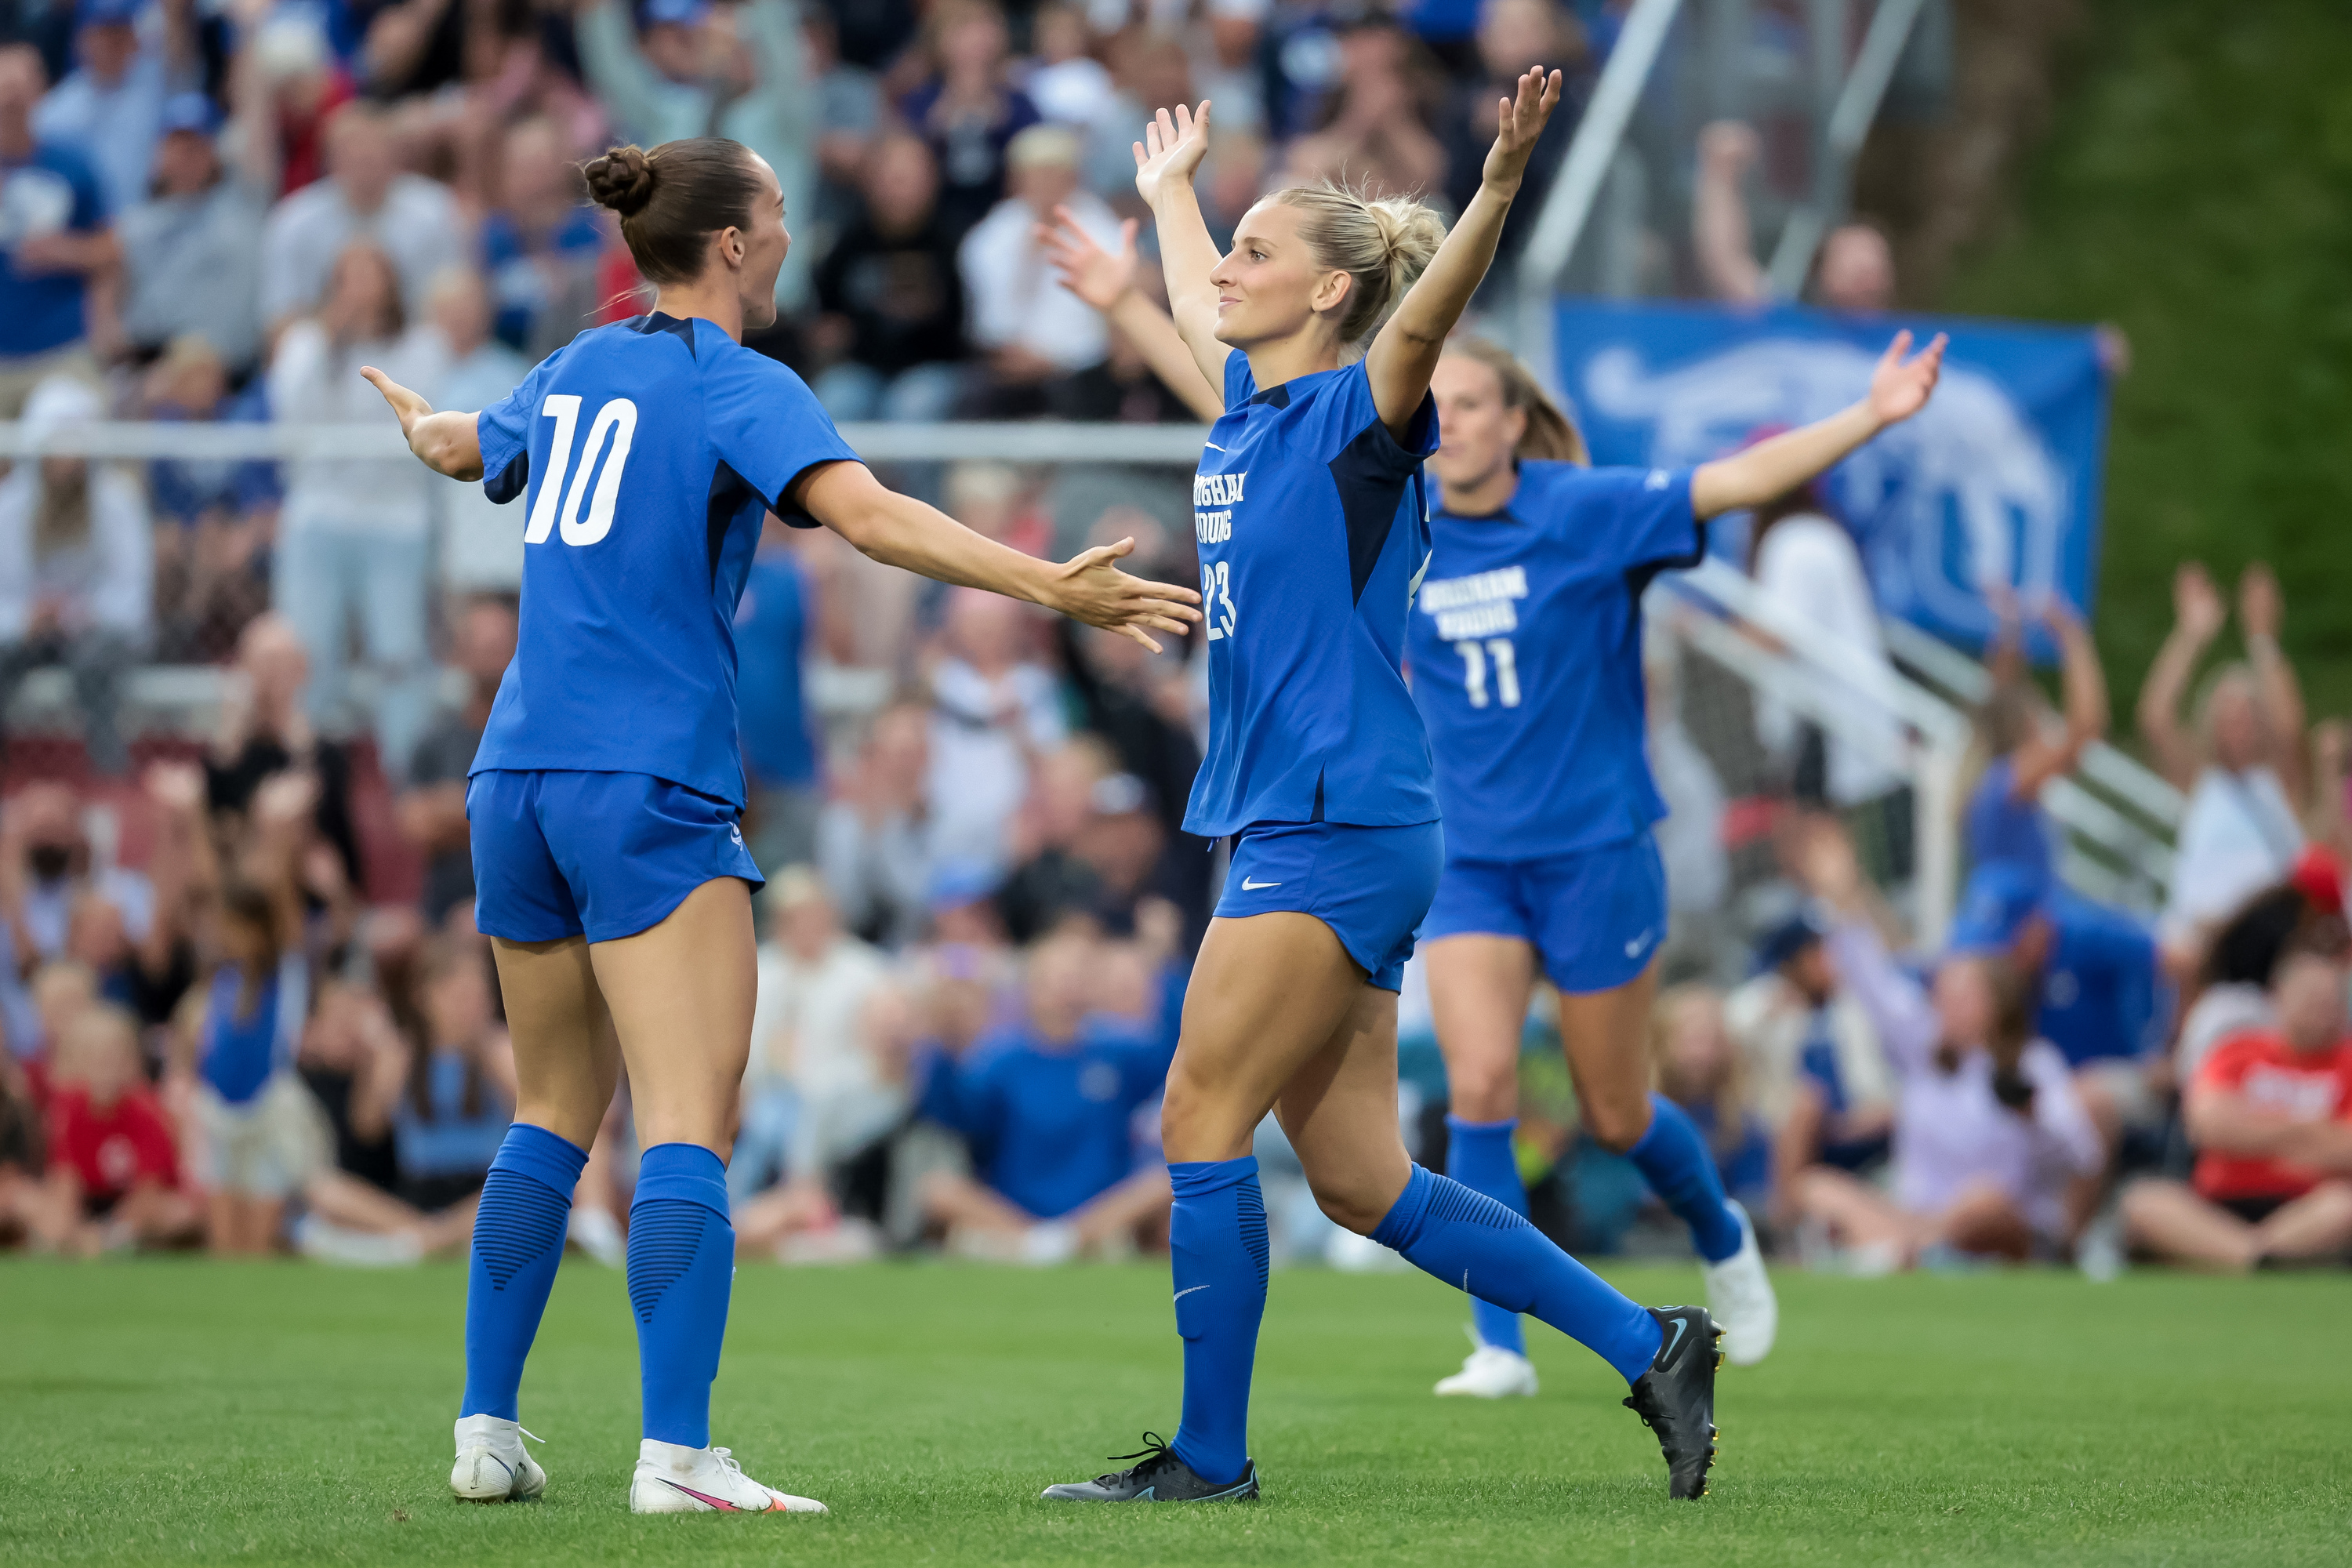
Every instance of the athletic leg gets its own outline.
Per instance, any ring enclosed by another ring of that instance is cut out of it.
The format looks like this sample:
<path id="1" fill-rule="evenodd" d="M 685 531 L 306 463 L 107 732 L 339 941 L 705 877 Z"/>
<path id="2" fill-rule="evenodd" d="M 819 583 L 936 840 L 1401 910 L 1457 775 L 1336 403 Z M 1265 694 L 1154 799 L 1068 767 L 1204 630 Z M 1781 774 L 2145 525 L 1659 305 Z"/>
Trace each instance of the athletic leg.
<path id="1" fill-rule="evenodd" d="M 1517 1110 L 1517 1072 L 1520 1044 L 1535 975 L 1535 950 L 1525 941 L 1501 935 L 1465 933 L 1430 941 L 1423 949 L 1437 1037 L 1449 1079 L 1447 1172 L 1454 1180 L 1524 1216 L 1528 1200 L 1513 1147 Z M 1479 1345 L 1524 1358 L 1525 1335 L 1517 1316 L 1474 1297 L 1473 1325 Z M 1480 1392 L 1471 1387 L 1448 1387 L 1457 1380 L 1448 1378 L 1439 1392 Z"/>

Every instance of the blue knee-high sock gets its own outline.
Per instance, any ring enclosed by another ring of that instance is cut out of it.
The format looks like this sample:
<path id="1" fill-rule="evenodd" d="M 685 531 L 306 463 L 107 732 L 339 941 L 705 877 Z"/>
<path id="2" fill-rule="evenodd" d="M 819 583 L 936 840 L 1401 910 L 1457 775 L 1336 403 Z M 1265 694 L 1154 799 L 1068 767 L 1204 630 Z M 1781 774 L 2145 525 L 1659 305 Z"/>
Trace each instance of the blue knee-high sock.
<path id="1" fill-rule="evenodd" d="M 1473 1122 L 1448 1116 L 1447 1174 L 1464 1186 L 1494 1199 L 1522 1217 L 1528 1213 L 1526 1192 L 1513 1150 L 1516 1118 L 1492 1122 Z M 1525 1331 L 1517 1315 L 1475 1297 L 1472 1300 L 1475 1331 L 1480 1344 L 1525 1354 Z"/>
<path id="2" fill-rule="evenodd" d="M 460 1414 L 518 1419 L 519 1382 L 561 1261 L 573 1192 L 589 1152 L 543 1128 L 519 1122 L 510 1124 L 479 1194 L 472 1237 L 466 1310 L 467 1381 Z"/>
<path id="3" fill-rule="evenodd" d="M 644 1151 L 631 1212 L 627 1246 L 627 1284 L 637 1325 L 640 1352 L 644 1437 L 692 1447 L 709 1447 L 709 1389 L 718 1369 L 733 1274 L 735 1239 L 729 1215 L 724 1164 L 714 1152 L 696 1144 L 675 1142 L 656 1145 Z"/>
<path id="4" fill-rule="evenodd" d="M 1224 1483 L 1238 1479 L 1247 1463 L 1246 1424 L 1256 1341 L 1266 1299 L 1269 1248 L 1265 1213 L 1254 1156 L 1220 1162 L 1171 1163 L 1169 1167 L 1173 1194 L 1170 1234 L 1177 1326 L 1183 1342 L 1184 1384 L 1181 1420 L 1172 1447 L 1180 1458 L 1208 1481 Z"/>
<path id="5" fill-rule="evenodd" d="M 1697 1127 L 1680 1108 L 1661 1095 L 1651 1095 L 1653 1116 L 1649 1128 L 1626 1155 L 1671 1212 L 1685 1222 L 1699 1255 L 1710 1263 L 1722 1261 L 1739 1250 L 1743 1236 L 1738 1217 L 1729 1208 L 1714 1158 Z"/>
<path id="6" fill-rule="evenodd" d="M 1647 1371 L 1662 1342 L 1657 1320 L 1578 1263 L 1519 1215 L 1492 1199 L 1414 1164 L 1405 1189 L 1370 1237 L 1445 1283 L 1513 1312 L 1528 1312 L 1591 1348 L 1632 1383 Z"/>

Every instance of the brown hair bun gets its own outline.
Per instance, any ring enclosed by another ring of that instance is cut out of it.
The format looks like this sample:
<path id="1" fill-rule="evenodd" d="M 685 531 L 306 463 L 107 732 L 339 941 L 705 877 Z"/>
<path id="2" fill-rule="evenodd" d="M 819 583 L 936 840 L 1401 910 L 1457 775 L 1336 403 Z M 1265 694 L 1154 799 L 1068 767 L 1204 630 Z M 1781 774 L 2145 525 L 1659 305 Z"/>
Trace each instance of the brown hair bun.
<path id="1" fill-rule="evenodd" d="M 651 201 L 656 183 L 656 171 L 646 151 L 633 144 L 616 148 L 585 164 L 582 172 L 592 200 L 625 218 L 638 213 Z"/>

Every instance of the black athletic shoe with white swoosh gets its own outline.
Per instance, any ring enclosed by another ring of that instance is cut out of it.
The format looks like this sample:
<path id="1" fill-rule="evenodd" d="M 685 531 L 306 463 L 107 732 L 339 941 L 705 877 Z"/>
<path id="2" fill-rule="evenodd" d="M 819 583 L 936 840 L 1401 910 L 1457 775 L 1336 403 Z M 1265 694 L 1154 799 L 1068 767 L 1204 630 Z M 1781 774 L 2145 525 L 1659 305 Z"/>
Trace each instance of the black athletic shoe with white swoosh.
<path id="1" fill-rule="evenodd" d="M 1718 1345 L 1723 1333 L 1704 1308 L 1685 1306 L 1651 1310 L 1662 1329 L 1662 1344 L 1649 1369 L 1633 1384 L 1624 1405 L 1634 1411 L 1657 1436 L 1670 1470 L 1669 1497 L 1679 1500 L 1697 1499 L 1706 1492 L 1708 1472 L 1717 1455 L 1713 1406 L 1717 1370 L 1724 1358 Z"/>
<path id="2" fill-rule="evenodd" d="M 1155 1433 L 1144 1433 L 1146 1447 L 1138 1453 L 1113 1458 L 1141 1461 L 1122 1471 L 1099 1475 L 1092 1480 L 1047 1486 L 1041 1495 L 1045 1500 L 1092 1502 L 1194 1502 L 1255 1500 L 1260 1494 L 1254 1461 L 1247 1461 L 1239 1479 L 1223 1485 L 1207 1481 L 1184 1462 Z"/>

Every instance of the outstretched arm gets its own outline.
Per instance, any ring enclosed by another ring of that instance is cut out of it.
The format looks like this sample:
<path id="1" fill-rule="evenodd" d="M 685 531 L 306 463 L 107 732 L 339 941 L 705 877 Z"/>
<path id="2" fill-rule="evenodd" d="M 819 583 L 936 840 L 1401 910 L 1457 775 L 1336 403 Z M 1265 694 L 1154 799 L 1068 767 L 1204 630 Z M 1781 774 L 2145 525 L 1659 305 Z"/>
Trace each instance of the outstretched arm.
<path id="1" fill-rule="evenodd" d="M 1138 166 L 1137 190 L 1152 210 L 1175 324 L 1202 374 L 1213 386 L 1223 387 L 1229 348 L 1215 339 L 1217 292 L 1210 279 L 1221 258 L 1201 214 L 1192 181 L 1206 152 L 1210 103 L 1203 100 L 1196 113 L 1180 105 L 1172 112 L 1163 108 L 1146 127 L 1144 141 L 1131 144 Z"/>
<path id="2" fill-rule="evenodd" d="M 790 501 L 870 557 L 941 582 L 982 588 L 1047 607 L 1095 626 L 1114 629 L 1159 652 L 1146 627 L 1181 636 L 1200 618 L 1196 591 L 1131 577 L 1113 563 L 1133 551 L 1133 539 L 1093 548 L 1061 564 L 1038 560 L 983 537 L 930 506 L 885 488 L 861 462 L 832 461 L 811 468 L 791 488 Z"/>
<path id="3" fill-rule="evenodd" d="M 1424 397 L 1445 342 L 1491 265 L 1508 210 L 1518 191 L 1533 150 L 1561 95 L 1561 73 L 1535 68 L 1519 77 L 1515 100 L 1497 100 L 1498 134 L 1486 159 L 1480 187 L 1431 262 L 1376 335 L 1364 362 L 1376 409 L 1391 432 L 1401 437 Z"/>
<path id="4" fill-rule="evenodd" d="M 1759 444 L 1731 457 L 1701 465 L 1693 474 L 1692 508 L 1700 520 L 1759 505 L 1781 495 L 1819 476 L 1886 427 L 1910 417 L 1926 405 L 1937 382 L 1948 338 L 1939 333 L 1924 351 L 1906 360 L 1912 338 L 1907 330 L 1898 333 L 1876 366 L 1865 398 L 1834 415 Z"/>
<path id="5" fill-rule="evenodd" d="M 1155 375 L 1200 418 L 1213 422 L 1224 412 L 1223 393 L 1207 380 L 1171 317 L 1135 286 L 1137 261 L 1134 241 L 1138 224 L 1132 218 L 1123 221 L 1118 253 L 1108 252 L 1087 234 L 1066 207 L 1056 206 L 1054 226 L 1038 225 L 1037 238 L 1066 288 L 1103 314 L 1137 349 Z"/>
<path id="6" fill-rule="evenodd" d="M 362 366 L 361 374 L 375 386 L 397 416 L 413 454 L 436 471 L 457 480 L 474 481 L 483 478 L 483 465 L 476 412 L 436 412 L 423 396 L 395 383 L 375 367 Z"/>
<path id="7" fill-rule="evenodd" d="M 2084 624 L 2069 605 L 2053 596 L 2043 610 L 2042 619 L 2061 646 L 2065 730 L 2063 739 L 2054 742 L 2038 736 L 2022 747 L 2012 762 L 2012 797 L 2021 801 L 2033 798 L 2047 781 L 2072 772 L 2085 748 L 2104 736 L 2109 721 L 2109 703 L 2103 669 L 2095 646 Z"/>
<path id="8" fill-rule="evenodd" d="M 1700 134 L 1692 214 L 1692 236 L 1696 259 L 1708 292 L 1717 299 L 1738 304 L 1758 304 L 1769 299 L 1769 279 L 1754 257 L 1748 213 L 1739 184 L 1744 173 L 1757 162 L 1761 148 L 1756 132 L 1738 121 L 1719 121 L 1706 127 Z"/>
<path id="9" fill-rule="evenodd" d="M 2199 768 L 2198 750 L 2178 722 L 2180 700 L 2198 659 L 2220 630 L 2226 615 L 2224 604 L 2200 563 L 2188 562 L 2177 568 L 2174 582 L 2175 623 L 2145 679 L 2137 708 L 2137 729 L 2152 752 L 2159 772 L 2179 789 L 2192 785 Z"/>
<path id="10" fill-rule="evenodd" d="M 2268 740 L 2269 760 L 2277 772 L 2290 799 L 2300 809 L 2305 803 L 2306 771 L 2305 761 L 2305 709 L 2294 667 L 2284 654 L 2278 640 L 2284 616 L 2283 595 L 2274 574 L 2265 563 L 2258 562 L 2247 567 L 2239 583 L 2240 619 L 2255 677 Z"/>

